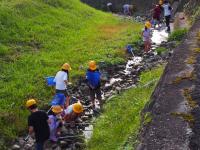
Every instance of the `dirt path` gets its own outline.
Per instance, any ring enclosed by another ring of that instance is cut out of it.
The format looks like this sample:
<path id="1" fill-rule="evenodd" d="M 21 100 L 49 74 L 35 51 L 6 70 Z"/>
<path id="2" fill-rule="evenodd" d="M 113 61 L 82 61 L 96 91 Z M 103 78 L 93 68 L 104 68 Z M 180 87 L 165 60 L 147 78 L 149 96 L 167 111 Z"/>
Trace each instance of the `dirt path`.
<path id="1" fill-rule="evenodd" d="M 189 33 L 182 43 L 174 51 L 173 55 L 165 69 L 164 73 L 151 98 L 150 102 L 143 111 L 144 117 L 147 112 L 151 112 L 151 122 L 143 126 L 141 130 L 140 139 L 140 143 L 137 148 L 137 150 L 185 150 L 192 149 L 196 150 L 200 149 L 200 142 L 199 123 L 200 117 L 196 114 L 200 114 L 199 103 L 200 99 L 199 82 L 200 81 L 199 70 L 200 53 L 199 46 L 200 20 L 194 24 Z M 145 118 L 143 122 L 145 122 Z"/>

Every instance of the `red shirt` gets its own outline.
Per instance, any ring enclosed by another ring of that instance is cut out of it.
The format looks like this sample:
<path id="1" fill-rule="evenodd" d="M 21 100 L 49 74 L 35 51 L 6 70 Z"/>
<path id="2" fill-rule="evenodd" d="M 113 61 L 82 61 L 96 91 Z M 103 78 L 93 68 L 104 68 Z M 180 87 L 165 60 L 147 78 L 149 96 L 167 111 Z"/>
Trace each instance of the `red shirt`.
<path id="1" fill-rule="evenodd" d="M 157 5 L 154 9 L 154 12 L 153 17 L 155 18 L 159 18 L 161 13 L 161 8 L 158 6 Z"/>

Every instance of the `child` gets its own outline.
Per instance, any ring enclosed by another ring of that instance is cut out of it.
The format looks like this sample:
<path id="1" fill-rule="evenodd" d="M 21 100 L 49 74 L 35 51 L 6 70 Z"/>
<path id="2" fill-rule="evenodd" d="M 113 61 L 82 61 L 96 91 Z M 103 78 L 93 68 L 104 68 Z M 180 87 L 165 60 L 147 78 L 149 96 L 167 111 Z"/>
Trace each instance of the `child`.
<path id="1" fill-rule="evenodd" d="M 74 121 L 78 120 L 79 117 L 83 111 L 83 107 L 81 103 L 79 102 L 73 104 L 68 106 L 67 109 L 64 110 L 62 115 L 65 121 L 68 122 L 76 122 Z"/>
<path id="2" fill-rule="evenodd" d="M 162 6 L 164 10 L 164 14 L 167 28 L 167 32 L 170 32 L 170 22 L 172 10 L 172 8 L 170 4 L 167 0 L 165 0 L 163 5 Z"/>
<path id="3" fill-rule="evenodd" d="M 65 95 L 66 99 L 66 108 L 69 104 L 69 95 L 67 90 L 67 86 L 69 83 L 69 71 L 71 70 L 71 66 L 67 63 L 66 63 L 64 64 L 63 64 L 60 71 L 58 71 L 55 77 L 54 81 L 56 84 L 56 93 L 63 93 Z"/>
<path id="4" fill-rule="evenodd" d="M 101 83 L 100 79 L 101 81 L 100 77 L 101 79 L 101 74 L 97 68 L 96 62 L 94 61 L 90 61 L 89 64 L 89 68 L 86 73 L 86 77 L 87 83 L 89 87 L 90 91 L 90 98 L 92 102 L 93 110 L 95 109 L 95 95 L 99 101 L 100 105 L 100 108 L 102 108 L 102 103 L 101 92 L 100 85 L 101 87 Z"/>
<path id="5" fill-rule="evenodd" d="M 151 42 L 150 31 L 151 23 L 150 22 L 146 22 L 145 25 L 145 27 L 143 31 L 142 30 L 142 35 L 144 43 L 144 52 L 146 53 L 150 50 L 151 46 Z"/>
<path id="6" fill-rule="evenodd" d="M 62 120 L 61 115 L 60 115 L 63 110 L 61 106 L 57 105 L 55 106 L 53 106 L 48 116 L 50 121 L 49 125 L 50 129 L 50 140 L 53 142 L 57 142 L 58 138 L 59 132 L 62 126 Z"/>
<path id="7" fill-rule="evenodd" d="M 153 11 L 153 16 L 154 24 L 155 28 L 157 23 L 159 27 L 160 21 L 161 9 L 160 5 L 156 5 Z"/>

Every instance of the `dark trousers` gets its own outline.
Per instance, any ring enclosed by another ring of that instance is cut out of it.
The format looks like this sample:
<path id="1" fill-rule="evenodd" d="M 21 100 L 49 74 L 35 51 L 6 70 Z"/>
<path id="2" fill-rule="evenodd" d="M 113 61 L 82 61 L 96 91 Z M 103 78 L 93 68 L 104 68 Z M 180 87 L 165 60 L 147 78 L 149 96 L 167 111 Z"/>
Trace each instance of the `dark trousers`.
<path id="1" fill-rule="evenodd" d="M 36 150 L 43 150 L 44 142 L 36 142 Z"/>
<path id="2" fill-rule="evenodd" d="M 98 100 L 100 104 L 100 107 L 102 107 L 102 103 L 101 90 L 99 86 L 98 88 L 94 89 L 90 88 L 90 97 L 93 104 L 93 108 L 94 107 L 95 101 L 95 95 Z"/>
<path id="3" fill-rule="evenodd" d="M 65 95 L 66 97 L 70 95 L 69 94 L 66 88 L 65 90 L 60 90 L 56 89 L 56 93 L 61 93 Z"/>
<path id="4" fill-rule="evenodd" d="M 107 6 L 108 11 L 113 12 L 113 7 L 114 6 L 111 5 Z"/>
<path id="5" fill-rule="evenodd" d="M 167 27 L 167 31 L 170 31 L 170 20 L 171 16 L 169 15 L 170 16 L 165 16 L 166 25 Z"/>

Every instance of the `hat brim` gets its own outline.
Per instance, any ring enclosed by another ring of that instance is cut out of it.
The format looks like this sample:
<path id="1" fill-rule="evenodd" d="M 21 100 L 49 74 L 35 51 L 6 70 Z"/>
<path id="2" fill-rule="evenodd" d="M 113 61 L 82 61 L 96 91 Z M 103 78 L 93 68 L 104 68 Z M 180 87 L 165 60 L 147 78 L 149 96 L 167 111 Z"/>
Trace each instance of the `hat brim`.
<path id="1" fill-rule="evenodd" d="M 55 113 L 60 113 L 64 110 L 62 109 L 59 111 L 53 109 L 51 110 Z"/>
<path id="2" fill-rule="evenodd" d="M 88 67 L 92 70 L 96 70 L 97 67 L 96 66 L 94 67 Z"/>

